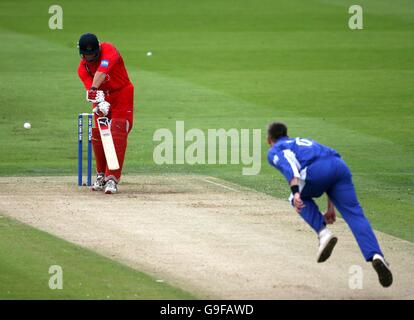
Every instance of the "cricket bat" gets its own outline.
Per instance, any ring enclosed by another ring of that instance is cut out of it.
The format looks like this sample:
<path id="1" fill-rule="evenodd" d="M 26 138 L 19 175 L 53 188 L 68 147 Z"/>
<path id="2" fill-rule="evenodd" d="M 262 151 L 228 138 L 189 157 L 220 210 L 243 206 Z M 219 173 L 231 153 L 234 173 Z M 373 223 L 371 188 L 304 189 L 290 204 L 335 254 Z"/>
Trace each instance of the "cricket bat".
<path id="1" fill-rule="evenodd" d="M 115 149 L 111 132 L 110 127 L 110 123 L 107 117 L 101 117 L 97 119 L 98 125 L 102 143 L 107 163 L 109 170 L 116 170 L 120 168 L 119 165 Z"/>

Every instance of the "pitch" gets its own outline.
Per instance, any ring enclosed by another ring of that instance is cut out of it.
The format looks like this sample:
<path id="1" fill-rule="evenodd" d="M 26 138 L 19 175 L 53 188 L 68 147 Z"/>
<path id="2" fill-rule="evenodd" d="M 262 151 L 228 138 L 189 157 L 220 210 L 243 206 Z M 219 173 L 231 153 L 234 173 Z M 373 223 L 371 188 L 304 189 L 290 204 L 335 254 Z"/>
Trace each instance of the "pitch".
<path id="1" fill-rule="evenodd" d="M 115 198 L 109 198 L 103 194 L 79 191 L 73 183 L 73 177 L 45 178 L 24 178 L 37 181 L 44 187 L 42 191 L 32 194 L 28 191 L 28 185 L 20 183 L 22 179 L 1 178 L 0 183 L 10 191 L 0 196 L 1 207 L 6 208 L 6 214 L 40 229 L 92 250 L 149 274 L 154 278 L 193 293 L 199 298 L 238 299 L 413 299 L 411 269 L 414 262 L 414 245 L 379 232 L 379 237 L 390 260 L 395 261 L 394 269 L 397 276 L 395 285 L 385 292 L 381 287 L 371 266 L 363 261 L 353 238 L 343 221 L 338 222 L 333 228 L 340 240 L 333 257 L 325 264 L 317 264 L 315 260 L 317 240 L 286 202 L 215 178 L 206 176 L 161 175 L 157 176 L 131 176 L 126 179 L 123 193 Z M 349 285 L 350 274 L 355 267 L 361 268 L 363 276 L 362 284 L 363 290 L 356 289 Z M 101 210 L 110 203 L 118 208 L 116 212 Z"/>

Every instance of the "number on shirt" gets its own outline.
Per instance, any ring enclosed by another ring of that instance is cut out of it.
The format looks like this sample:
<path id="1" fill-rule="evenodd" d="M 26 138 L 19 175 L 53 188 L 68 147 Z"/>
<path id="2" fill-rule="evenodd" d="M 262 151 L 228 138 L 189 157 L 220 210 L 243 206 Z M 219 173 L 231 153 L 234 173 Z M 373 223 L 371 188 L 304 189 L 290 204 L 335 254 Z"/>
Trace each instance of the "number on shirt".
<path id="1" fill-rule="evenodd" d="M 296 138 L 295 141 L 297 145 L 310 147 L 311 145 L 312 147 L 312 141 L 308 140 L 309 139 L 300 138 Z"/>

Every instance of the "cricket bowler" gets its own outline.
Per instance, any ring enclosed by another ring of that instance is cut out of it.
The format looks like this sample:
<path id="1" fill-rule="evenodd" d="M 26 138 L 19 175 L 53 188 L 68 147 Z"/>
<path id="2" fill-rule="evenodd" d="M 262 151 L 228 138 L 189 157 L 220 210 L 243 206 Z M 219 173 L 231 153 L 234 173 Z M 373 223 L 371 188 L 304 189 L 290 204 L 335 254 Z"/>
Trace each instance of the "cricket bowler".
<path id="1" fill-rule="evenodd" d="M 100 43 L 95 34 L 87 33 L 81 36 L 78 43 L 79 51 L 81 58 L 78 68 L 78 74 L 86 89 L 86 98 L 88 102 L 92 102 L 95 126 L 92 130 L 92 141 L 96 164 L 97 177 L 92 187 L 92 191 L 105 191 L 106 194 L 113 194 L 117 192 L 122 170 L 127 144 L 127 137 L 132 128 L 133 122 L 133 109 L 134 87 L 130 80 L 121 55 L 117 49 L 111 44 L 107 42 Z M 113 144 L 112 148 L 104 148 L 108 150 L 116 150 L 110 157 L 118 161 L 116 168 L 108 166 L 106 157 L 103 144 L 97 121 L 101 117 L 108 118 L 110 125 L 110 130 L 108 130 L 112 136 L 109 140 Z"/>
<path id="2" fill-rule="evenodd" d="M 362 208 L 358 201 L 350 170 L 338 152 L 313 140 L 298 138 L 289 138 L 286 124 L 274 122 L 268 126 L 268 142 L 271 146 L 268 152 L 268 160 L 269 164 L 279 170 L 289 183 L 291 191 L 290 201 L 300 215 L 312 228 L 317 233 L 319 240 L 319 246 L 317 262 L 324 262 L 329 258 L 337 242 L 338 238 L 327 228 L 327 224 L 333 224 L 336 219 L 335 207 L 339 210 L 352 232 L 359 246 L 366 261 L 372 262 L 373 267 L 378 274 L 380 284 L 384 287 L 392 286 L 393 278 L 388 264 L 385 260 L 376 237 L 370 224 L 365 216 Z M 327 211 L 323 216 L 313 198 L 317 198 L 326 193 L 328 198 Z"/>

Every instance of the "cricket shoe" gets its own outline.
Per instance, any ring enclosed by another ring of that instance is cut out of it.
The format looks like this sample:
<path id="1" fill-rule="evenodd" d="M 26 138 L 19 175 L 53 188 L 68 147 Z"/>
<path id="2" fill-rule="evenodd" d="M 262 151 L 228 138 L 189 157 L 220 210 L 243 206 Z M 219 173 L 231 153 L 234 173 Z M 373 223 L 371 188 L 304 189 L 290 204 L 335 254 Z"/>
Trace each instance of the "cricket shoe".
<path id="1" fill-rule="evenodd" d="M 113 179 L 111 179 L 106 182 L 105 191 L 106 194 L 113 194 L 117 193 L 118 189 L 117 184 Z"/>
<path id="2" fill-rule="evenodd" d="M 324 229 L 320 231 L 318 236 L 319 240 L 319 248 L 317 258 L 317 262 L 320 263 L 324 262 L 330 257 L 333 250 L 338 240 L 338 239 L 329 229 L 325 227 Z"/>
<path id="3" fill-rule="evenodd" d="M 105 186 L 105 178 L 104 174 L 97 174 L 96 180 L 93 185 L 91 189 L 93 190 L 91 191 L 103 191 Z"/>
<path id="4" fill-rule="evenodd" d="M 384 287 L 390 287 L 393 282 L 393 278 L 392 273 L 389 267 L 389 265 L 383 257 L 379 254 L 375 254 L 372 261 L 373 268 L 374 268 L 378 275 L 379 280 L 380 284 Z"/>

